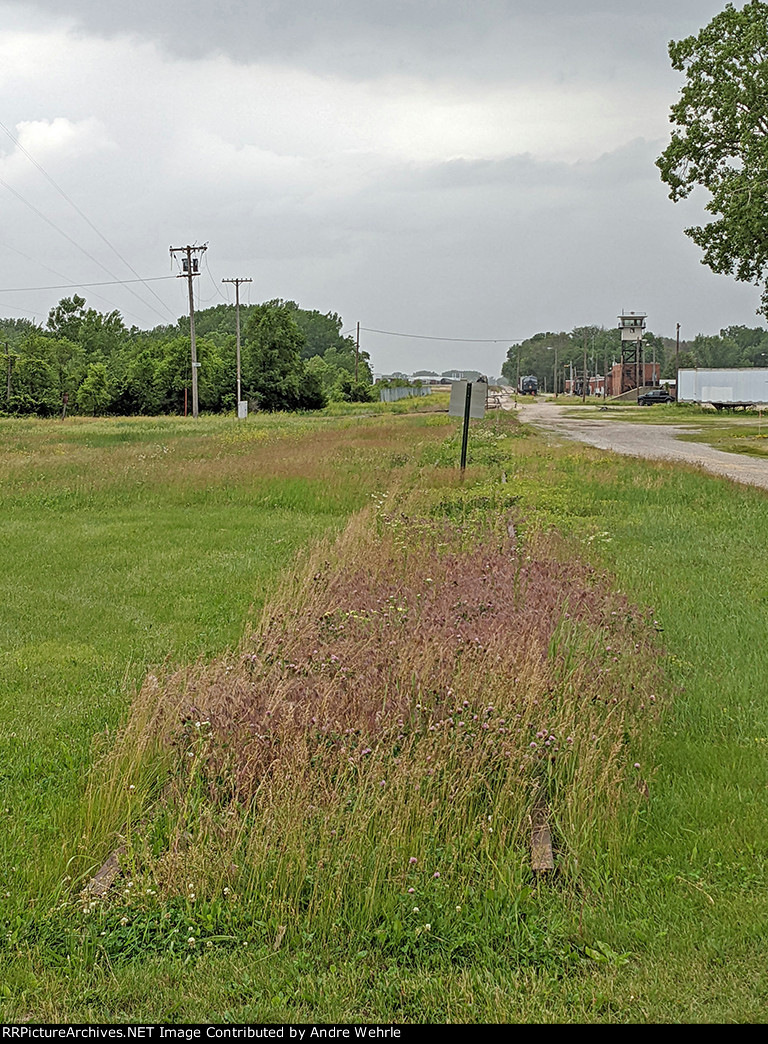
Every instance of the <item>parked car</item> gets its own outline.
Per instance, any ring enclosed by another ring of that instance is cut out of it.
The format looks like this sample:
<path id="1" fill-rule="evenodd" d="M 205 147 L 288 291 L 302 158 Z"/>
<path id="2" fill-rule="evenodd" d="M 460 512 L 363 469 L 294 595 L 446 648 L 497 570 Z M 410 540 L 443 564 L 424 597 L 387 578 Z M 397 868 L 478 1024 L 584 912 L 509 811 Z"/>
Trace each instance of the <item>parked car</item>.
<path id="1" fill-rule="evenodd" d="M 670 394 L 665 388 L 651 388 L 646 392 L 638 396 L 638 405 L 645 406 L 660 403 L 672 403 L 676 401 L 674 395 Z"/>

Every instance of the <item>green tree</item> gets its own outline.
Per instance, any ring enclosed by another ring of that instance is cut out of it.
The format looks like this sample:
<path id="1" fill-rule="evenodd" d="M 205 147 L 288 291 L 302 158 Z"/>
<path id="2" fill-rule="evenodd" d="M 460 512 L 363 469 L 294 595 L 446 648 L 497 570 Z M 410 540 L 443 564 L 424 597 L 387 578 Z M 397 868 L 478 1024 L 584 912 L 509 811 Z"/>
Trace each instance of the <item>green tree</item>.
<path id="1" fill-rule="evenodd" d="M 155 415 L 163 412 L 164 402 L 158 379 L 158 371 L 163 353 L 162 346 L 150 341 L 135 340 L 113 361 L 115 370 L 115 389 L 111 406 L 112 411 L 122 415 Z"/>
<path id="2" fill-rule="evenodd" d="M 260 409 L 268 411 L 299 409 L 301 399 L 300 390 L 305 371 L 301 354 L 304 338 L 289 309 L 284 305 L 263 305 L 256 308 L 248 320 L 244 332 L 244 338 L 247 348 L 244 375 L 249 398 L 255 398 Z"/>
<path id="3" fill-rule="evenodd" d="M 58 412 L 61 408 L 61 397 L 56 370 L 51 358 L 50 343 L 45 336 L 36 332 L 29 335 L 21 344 L 12 369 L 12 393 L 8 406 L 11 413 L 49 416 Z"/>
<path id="4" fill-rule="evenodd" d="M 56 335 L 62 336 L 74 341 L 78 340 L 80 329 L 85 313 L 85 299 L 74 294 L 72 298 L 62 298 L 57 306 L 50 310 L 47 322 L 48 329 Z"/>
<path id="5" fill-rule="evenodd" d="M 768 2 L 752 0 L 739 11 L 730 4 L 697 34 L 668 45 L 672 66 L 687 77 L 679 100 L 671 109 L 670 120 L 674 126 L 670 143 L 656 162 L 675 202 L 688 196 L 695 186 L 702 186 L 711 194 L 705 208 L 715 219 L 705 225 L 688 228 L 685 233 L 703 250 L 703 262 L 716 272 L 734 275 L 737 280 L 763 286 L 761 310 L 768 315 L 768 115 Z"/>
<path id="6" fill-rule="evenodd" d="M 93 415 L 104 412 L 110 400 L 110 390 L 107 369 L 104 363 L 97 362 L 88 364 L 86 375 L 77 392 L 77 404 L 80 409 Z"/>

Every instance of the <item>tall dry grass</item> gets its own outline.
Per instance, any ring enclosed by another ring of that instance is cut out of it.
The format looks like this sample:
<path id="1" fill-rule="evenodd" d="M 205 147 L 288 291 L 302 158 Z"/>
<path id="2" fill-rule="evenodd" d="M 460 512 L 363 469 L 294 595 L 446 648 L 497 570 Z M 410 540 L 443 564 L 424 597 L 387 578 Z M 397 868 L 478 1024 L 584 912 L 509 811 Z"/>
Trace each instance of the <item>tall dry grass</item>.
<path id="1" fill-rule="evenodd" d="M 568 876 L 611 843 L 616 815 L 638 802 L 645 745 L 658 706 L 646 662 L 652 658 L 652 637 L 643 619 L 590 568 L 571 559 L 556 534 L 532 534 L 522 543 L 509 513 L 447 517 L 439 499 L 409 494 L 392 506 L 387 498 L 356 516 L 338 540 L 318 548 L 266 608 L 259 624 L 235 656 L 147 682 L 114 749 L 102 763 L 93 788 L 89 850 L 105 854 L 111 846 L 125 845 L 124 865 L 164 897 L 240 897 L 273 929 L 292 924 L 322 932 L 402 926 L 420 895 L 437 917 L 499 890 L 513 894 L 527 876 L 531 815 L 544 809 L 553 831 L 558 871 Z"/>

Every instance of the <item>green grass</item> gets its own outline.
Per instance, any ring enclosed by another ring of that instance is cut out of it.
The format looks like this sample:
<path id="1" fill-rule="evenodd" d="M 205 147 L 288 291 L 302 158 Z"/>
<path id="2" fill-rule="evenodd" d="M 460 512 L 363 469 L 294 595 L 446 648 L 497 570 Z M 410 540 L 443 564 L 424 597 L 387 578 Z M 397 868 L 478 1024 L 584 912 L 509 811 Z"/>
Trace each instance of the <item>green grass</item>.
<path id="1" fill-rule="evenodd" d="M 764 581 L 768 568 L 768 515 L 763 492 L 663 464 L 621 460 L 585 448 L 547 451 L 518 472 L 525 499 L 547 518 L 578 537 L 593 558 L 613 573 L 619 586 L 639 602 L 653 607 L 667 652 L 674 702 L 656 752 L 656 775 L 641 830 L 627 851 L 621 874 L 605 881 L 580 912 L 582 932 L 608 939 L 615 950 L 633 953 L 628 965 L 605 975 L 614 1016 L 626 1017 L 631 994 L 654 1019 L 765 1019 L 766 990 L 761 970 L 768 948 L 768 900 L 763 886 L 768 868 L 768 845 L 763 827 L 768 811 L 764 756 L 768 734 L 768 671 L 763 653 L 768 635 L 768 600 Z"/>
<path id="2" fill-rule="evenodd" d="M 283 416 L 253 418 L 243 426 L 232 419 L 204 418 L 196 425 L 176 419 L 52 422 L 0 421 L 0 573 L 3 579 L 0 630 L 0 886 L 11 893 L 5 909 L 27 910 L 37 896 L 49 895 L 78 839 L 77 818 L 94 737 L 116 727 L 135 687 L 151 666 L 207 658 L 241 641 L 247 621 L 308 541 L 340 526 L 390 471 L 393 452 L 406 462 L 423 439 L 439 437 L 443 418 L 417 415 L 392 422 L 391 418 L 323 420 Z"/>
<path id="3" fill-rule="evenodd" d="M 137 919 L 131 938 L 116 936 L 118 951 L 135 955 L 122 961 L 104 956 L 98 920 L 77 946 L 61 945 L 61 965 L 42 957 L 32 937 L 0 954 L 0 1014 L 6 1019 L 60 1020 L 407 1021 L 764 1022 L 768 1006 L 765 966 L 768 950 L 768 785 L 768 674 L 764 654 L 768 637 L 768 502 L 764 493 L 680 467 L 620 458 L 581 446 L 551 447 L 534 434 L 496 428 L 491 420 L 474 439 L 470 468 L 460 496 L 472 511 L 500 494 L 517 500 L 524 528 L 554 526 L 567 535 L 575 566 L 581 557 L 608 571 L 628 598 L 655 611 L 666 681 L 658 696 L 670 700 L 646 775 L 651 791 L 634 830 L 625 829 L 619 858 L 597 850 L 577 886 L 554 883 L 520 895 L 518 928 L 501 925 L 517 948 L 516 956 L 491 942 L 468 963 L 428 949 L 405 961 L 343 931 L 337 944 L 322 943 L 292 924 L 290 944 L 277 950 L 243 925 L 232 925 L 235 941 L 193 954 L 168 950 L 174 927 L 205 935 L 205 909 L 169 908 L 166 920 Z M 355 447 L 331 446 L 333 484 L 314 474 L 302 447 L 335 421 L 268 419 L 262 436 L 212 419 L 199 439 L 180 423 L 172 439 L 163 422 L 97 422 L 73 427 L 70 441 L 51 425 L 3 424 L 3 574 L 11 594 L 0 604 L 3 644 L 0 739 L 4 791 L 0 883 L 11 933 L 17 918 L 44 926 L 52 898 L 34 907 L 41 858 L 53 865 L 78 807 L 93 734 L 116 723 L 133 685 L 150 663 L 211 655 L 238 640 L 252 601 L 264 596 L 306 541 L 338 524 L 395 470 L 419 460 L 423 484 L 440 488 L 455 457 L 455 439 L 438 448 L 438 418 L 398 418 L 398 423 L 417 424 L 399 445 L 376 434 L 377 421 L 343 417 Z M 249 453 L 273 454 L 270 477 L 249 467 Z M 359 481 L 360 462 L 380 464 L 367 484 Z M 664 407 L 638 411 L 653 423 Z M 526 880 L 524 866 L 510 866 L 520 883 Z"/>

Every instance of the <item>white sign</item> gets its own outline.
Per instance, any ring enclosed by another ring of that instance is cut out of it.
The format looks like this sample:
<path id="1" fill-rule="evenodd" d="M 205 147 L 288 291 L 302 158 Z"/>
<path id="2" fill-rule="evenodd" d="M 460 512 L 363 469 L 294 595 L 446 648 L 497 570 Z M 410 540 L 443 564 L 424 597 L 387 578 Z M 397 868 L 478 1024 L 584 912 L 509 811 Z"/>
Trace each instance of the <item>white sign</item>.
<path id="1" fill-rule="evenodd" d="M 487 391 L 488 387 L 487 382 L 472 382 L 471 388 L 470 413 L 470 418 L 482 419 L 485 414 Z M 456 381 L 452 383 L 448 415 L 463 417 L 465 410 L 467 381 Z"/>

